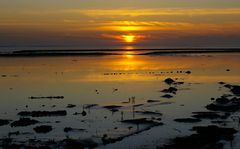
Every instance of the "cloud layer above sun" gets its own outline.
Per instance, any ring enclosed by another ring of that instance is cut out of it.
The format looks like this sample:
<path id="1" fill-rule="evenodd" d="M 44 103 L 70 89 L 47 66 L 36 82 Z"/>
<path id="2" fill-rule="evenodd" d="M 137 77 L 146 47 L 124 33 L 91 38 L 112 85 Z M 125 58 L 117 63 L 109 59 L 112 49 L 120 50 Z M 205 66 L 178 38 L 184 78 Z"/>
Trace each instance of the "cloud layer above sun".
<path id="1" fill-rule="evenodd" d="M 232 0 L 227 3 L 221 0 L 219 1 L 214 0 L 210 2 L 204 0 L 200 2 L 184 0 L 180 3 L 176 0 L 171 1 L 161 0 L 157 2 L 153 0 L 147 1 L 143 0 L 135 3 L 129 0 L 117 0 L 113 2 L 105 3 L 107 2 L 102 0 L 78 1 L 72 1 L 54 0 L 38 2 L 31 2 L 24 0 L 20 3 L 14 0 L 10 1 L 2 0 L 0 7 L 0 11 L 1 15 L 0 20 L 0 44 L 3 46 L 22 46 L 59 45 L 85 47 L 110 47 L 126 45 L 133 45 L 141 47 L 148 47 L 152 46 L 156 47 L 181 46 L 187 47 L 202 46 L 208 47 L 209 46 L 230 46 L 235 47 L 240 45 L 239 41 L 240 37 L 240 3 L 236 1 Z M 125 5 L 121 3 L 125 2 Z"/>

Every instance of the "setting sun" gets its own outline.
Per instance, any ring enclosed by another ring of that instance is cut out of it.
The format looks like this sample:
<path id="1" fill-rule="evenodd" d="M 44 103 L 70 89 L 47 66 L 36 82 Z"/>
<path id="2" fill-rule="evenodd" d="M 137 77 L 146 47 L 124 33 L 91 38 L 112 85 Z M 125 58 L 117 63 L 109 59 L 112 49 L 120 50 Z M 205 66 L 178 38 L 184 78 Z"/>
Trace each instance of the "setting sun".
<path id="1" fill-rule="evenodd" d="M 122 35 L 123 40 L 127 43 L 131 43 L 135 41 L 136 36 L 134 35 Z"/>

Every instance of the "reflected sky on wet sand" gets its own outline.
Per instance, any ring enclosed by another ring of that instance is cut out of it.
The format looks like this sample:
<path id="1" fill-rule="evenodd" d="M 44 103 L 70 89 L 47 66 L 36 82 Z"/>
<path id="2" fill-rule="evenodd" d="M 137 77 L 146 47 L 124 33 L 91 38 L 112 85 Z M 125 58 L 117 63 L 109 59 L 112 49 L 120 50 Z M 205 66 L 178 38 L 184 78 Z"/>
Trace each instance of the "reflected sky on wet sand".
<path id="1" fill-rule="evenodd" d="M 178 134 L 173 128 L 177 128 L 182 130 L 184 134 L 188 134 L 189 125 L 176 124 L 172 119 L 182 117 L 189 117 L 193 111 L 203 111 L 206 104 L 210 102 L 210 98 L 217 97 L 229 92 L 217 83 L 221 81 L 232 84 L 239 84 L 240 74 L 239 66 L 240 54 L 195 54 L 175 55 L 147 56 L 133 55 L 134 51 L 128 50 L 122 55 L 91 57 L 30 57 L 0 58 L 0 68 L 1 72 L 0 81 L 0 92 L 1 96 L 0 115 L 1 118 L 16 120 L 19 116 L 15 115 L 20 111 L 45 110 L 60 110 L 67 109 L 68 115 L 63 119 L 59 117 L 36 118 L 44 123 L 50 124 L 54 127 L 53 131 L 49 133 L 47 137 L 40 134 L 32 134 L 43 140 L 54 138 L 56 140 L 65 138 L 66 133 L 62 132 L 64 127 L 85 128 L 86 132 L 80 135 L 79 133 L 69 133 L 70 137 L 77 138 L 91 137 L 98 140 L 96 136 L 102 136 L 105 132 L 110 136 L 115 137 L 121 134 L 130 133 L 128 129 L 130 126 L 120 123 L 121 117 L 121 111 L 114 113 L 100 107 L 107 105 L 119 105 L 123 106 L 120 110 L 124 112 L 124 118 L 133 118 L 132 108 L 131 103 L 128 103 L 129 99 L 134 97 L 136 104 L 143 104 L 142 106 L 136 107 L 135 111 L 144 110 L 157 111 L 163 113 L 162 120 L 166 125 L 154 128 L 150 138 L 146 133 L 117 142 L 117 146 L 125 147 L 130 144 L 138 146 L 145 143 L 149 145 L 153 141 L 159 142 L 159 135 L 153 132 L 169 132 L 165 134 L 160 135 L 161 138 L 170 138 Z M 161 91 L 169 86 L 162 81 L 167 78 L 172 78 L 185 84 L 178 86 L 179 92 L 172 98 L 168 99 L 161 96 L 165 95 Z M 13 131 L 29 132 L 33 132 L 32 126 L 20 128 L 12 128 L 9 126 L 0 127 L 2 137 Z M 85 104 L 96 104 L 100 105 L 88 112 L 86 117 L 72 115 L 77 112 L 81 112 Z M 64 99 L 28 99 L 32 96 L 38 97 L 45 96 L 64 96 Z M 147 103 L 147 100 L 159 100 L 161 103 Z M 136 112 L 135 118 L 140 118 L 146 116 Z M 70 109 L 66 108 L 68 104 L 73 104 L 77 107 Z M 147 140 L 142 143 L 136 144 L 134 138 L 138 140 Z M 18 139 L 26 139 L 29 137 L 20 135 Z M 203 121 L 202 124 L 208 123 L 208 121 Z M 119 127 L 115 130 L 111 127 Z M 135 127 L 133 127 L 132 131 L 136 131 Z M 144 125 L 139 128 L 145 129 Z M 56 124 L 55 121 L 61 121 Z"/>

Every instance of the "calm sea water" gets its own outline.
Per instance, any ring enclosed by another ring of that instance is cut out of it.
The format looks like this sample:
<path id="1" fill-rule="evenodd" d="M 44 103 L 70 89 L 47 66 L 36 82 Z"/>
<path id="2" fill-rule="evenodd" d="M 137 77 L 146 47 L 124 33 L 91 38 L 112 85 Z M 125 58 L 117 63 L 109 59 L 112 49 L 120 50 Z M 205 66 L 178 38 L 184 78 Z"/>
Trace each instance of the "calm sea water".
<path id="1" fill-rule="evenodd" d="M 124 111 L 124 119 L 137 118 L 145 117 L 145 115 L 137 114 L 133 116 L 131 109 L 131 104 L 123 104 L 128 98 L 135 97 L 136 104 L 145 104 L 141 107 L 135 109 L 161 112 L 164 116 L 161 116 L 164 125 L 156 127 L 133 136 L 128 137 L 119 142 L 105 146 L 100 146 L 100 148 L 137 148 L 144 145 L 149 146 L 163 143 L 176 136 L 181 136 L 193 133 L 188 130 L 194 125 L 190 124 L 180 124 L 173 121 L 176 118 L 191 117 L 191 112 L 198 111 L 206 111 L 205 106 L 211 102 L 210 97 L 218 97 L 229 91 L 217 83 L 221 81 L 232 84 L 240 84 L 240 54 L 196 54 L 176 55 L 154 56 L 146 56 L 132 55 L 126 52 L 124 55 L 116 56 L 80 57 L 52 57 L 0 58 L 0 119 L 7 119 L 16 120 L 20 117 L 16 114 L 21 111 L 46 110 L 67 110 L 68 115 L 64 117 L 51 117 L 35 118 L 43 124 L 52 125 L 54 129 L 47 135 L 37 134 L 31 129 L 37 125 L 18 128 L 13 128 L 8 125 L 0 126 L 0 137 L 7 137 L 9 132 L 19 131 L 24 134 L 14 137 L 17 141 L 27 140 L 35 137 L 41 140 L 46 140 L 51 139 L 60 140 L 69 137 L 79 139 L 91 138 L 98 142 L 102 135 L 106 133 L 113 137 L 129 133 L 128 126 L 120 123 L 121 117 L 121 112 L 113 113 L 101 107 L 107 105 L 120 105 L 124 107 L 119 111 Z M 162 81 L 167 78 L 172 78 L 185 83 L 177 87 L 179 90 L 173 98 L 167 99 L 160 96 L 165 95 L 159 91 L 169 87 Z M 90 110 L 86 117 L 72 115 L 76 112 L 81 112 L 85 104 L 96 104 L 100 105 Z M 75 132 L 68 134 L 63 132 L 63 127 L 71 127 L 85 129 L 86 131 L 81 133 Z M 30 96 L 64 96 L 64 99 L 47 99 L 33 100 L 29 99 Z M 145 102 L 148 100 L 160 100 L 160 104 L 152 104 Z M 199 125 L 205 125 L 211 123 L 207 120 L 199 123 Z M 65 108 L 69 104 L 75 104 L 76 108 Z M 191 70 L 191 74 L 184 73 Z M 134 125 L 132 129 L 136 129 Z"/>

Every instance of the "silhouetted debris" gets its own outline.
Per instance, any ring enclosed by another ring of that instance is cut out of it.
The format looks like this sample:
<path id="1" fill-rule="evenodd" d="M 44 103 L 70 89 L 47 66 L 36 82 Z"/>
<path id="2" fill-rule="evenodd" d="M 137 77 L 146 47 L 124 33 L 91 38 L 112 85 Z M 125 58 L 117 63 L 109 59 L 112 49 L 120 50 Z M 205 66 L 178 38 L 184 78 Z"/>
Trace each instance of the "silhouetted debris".
<path id="1" fill-rule="evenodd" d="M 0 119 L 0 126 L 7 125 L 10 123 L 10 120 Z"/>
<path id="2" fill-rule="evenodd" d="M 162 147 L 158 147 L 158 149 L 221 149 L 223 148 L 223 144 L 219 143 L 220 140 L 224 140 L 229 141 L 233 140 L 233 135 L 237 132 L 235 129 L 231 128 L 223 128 L 215 126 L 200 126 L 198 127 L 193 127 L 192 131 L 193 130 L 197 132 L 197 134 L 195 134 L 185 137 L 178 137 L 172 140 L 174 141 L 168 145 L 163 145 Z"/>
<path id="3" fill-rule="evenodd" d="M 171 93 L 176 94 L 176 93 L 178 89 L 174 87 L 169 87 L 168 89 L 164 89 L 160 92 L 169 93 Z"/>
<path id="4" fill-rule="evenodd" d="M 67 108 L 73 108 L 77 106 L 73 104 L 69 104 L 68 103 Z"/>
<path id="5" fill-rule="evenodd" d="M 188 74 L 191 74 L 191 71 L 187 71 L 184 73 Z"/>
<path id="6" fill-rule="evenodd" d="M 30 96 L 29 99 L 64 99 L 64 96 Z"/>
<path id="7" fill-rule="evenodd" d="M 160 100 L 147 100 L 148 103 L 160 102 Z"/>
<path id="8" fill-rule="evenodd" d="M 174 119 L 174 121 L 179 122 L 187 123 L 191 123 L 200 122 L 201 120 L 202 119 L 194 118 L 177 118 L 179 119 Z"/>
<path id="9" fill-rule="evenodd" d="M 1 77 L 7 77 L 7 75 L 1 75 Z"/>
<path id="10" fill-rule="evenodd" d="M 41 125 L 43 126 L 38 126 L 34 128 L 33 128 L 36 133 L 47 133 L 51 131 L 52 131 L 52 126 L 46 125 Z"/>
<path id="11" fill-rule="evenodd" d="M 30 111 L 32 112 L 28 111 L 23 111 L 18 113 L 18 115 L 23 116 L 39 117 L 43 117 L 58 116 L 66 116 L 67 114 L 66 110 L 61 110 L 57 111 Z"/>
<path id="12" fill-rule="evenodd" d="M 169 94 L 166 94 L 160 97 L 167 98 L 172 98 L 173 96 Z"/>
<path id="13" fill-rule="evenodd" d="M 176 81 L 172 80 L 174 79 L 168 78 L 164 80 L 165 83 L 169 85 L 170 85 Z"/>
<path id="14" fill-rule="evenodd" d="M 226 69 L 226 71 L 230 71 L 230 69 Z"/>
<path id="15" fill-rule="evenodd" d="M 20 118 L 20 119 L 11 123 L 11 127 L 20 127 L 32 125 L 39 123 L 39 121 L 33 119 L 27 118 Z"/>
<path id="16" fill-rule="evenodd" d="M 192 117 L 200 119 L 211 119 L 224 118 L 223 116 L 215 112 L 191 112 L 195 115 L 192 115 Z"/>
<path id="17" fill-rule="evenodd" d="M 65 127 L 64 130 L 64 132 L 69 133 L 67 132 L 78 131 L 85 131 L 85 129 L 80 129 L 68 127 Z"/>

